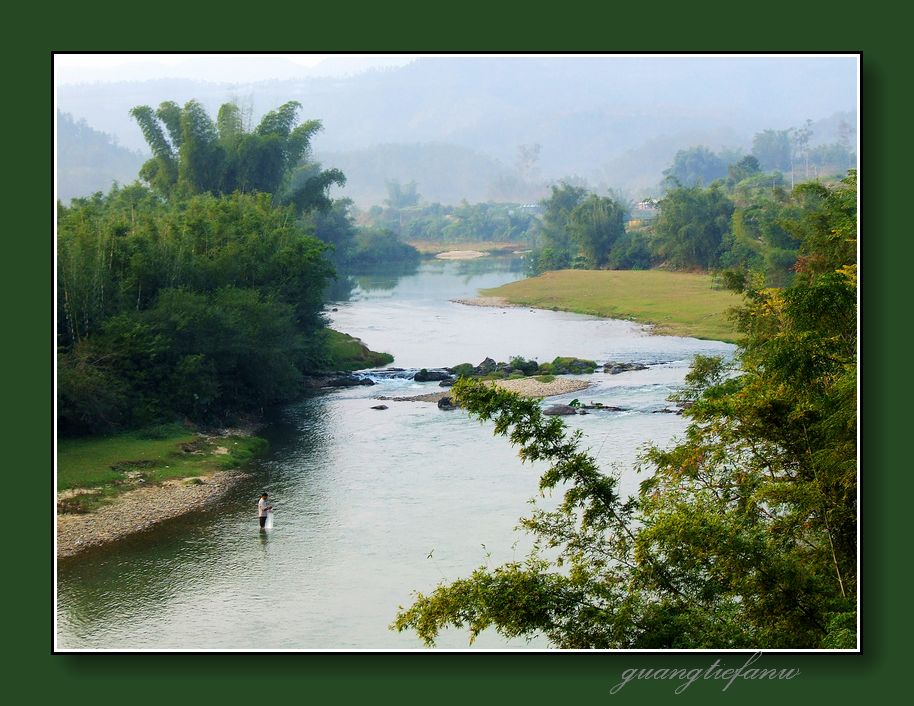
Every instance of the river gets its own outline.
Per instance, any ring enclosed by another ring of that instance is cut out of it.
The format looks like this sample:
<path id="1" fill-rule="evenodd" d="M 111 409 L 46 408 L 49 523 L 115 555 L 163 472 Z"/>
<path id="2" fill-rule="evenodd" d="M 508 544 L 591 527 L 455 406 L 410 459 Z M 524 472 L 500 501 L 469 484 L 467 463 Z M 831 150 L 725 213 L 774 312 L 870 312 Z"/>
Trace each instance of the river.
<path id="1" fill-rule="evenodd" d="M 538 468 L 522 464 L 507 441 L 461 411 L 442 411 L 431 403 L 387 401 L 388 410 L 372 410 L 378 396 L 399 396 L 437 391 L 437 384 L 379 377 L 377 385 L 318 393 L 277 412 L 264 433 L 272 445 L 269 455 L 252 466 L 251 475 L 210 510 L 175 520 L 107 547 L 95 549 L 58 564 L 57 643 L 61 649 L 421 649 L 416 635 L 389 630 L 399 605 L 409 605 L 413 591 L 429 592 L 439 582 L 468 575 L 474 568 L 523 557 L 530 541 L 514 529 L 537 493 Z M 617 471 L 623 493 L 635 493 L 641 478 L 632 467 L 644 443 L 666 444 L 686 427 L 681 416 L 661 413 L 667 396 L 681 384 L 694 354 L 730 354 L 734 347 L 720 342 L 651 335 L 637 324 L 551 311 L 470 307 L 450 301 L 523 277 L 519 259 L 489 259 L 481 261 L 424 261 L 414 273 L 360 276 L 349 298 L 327 308 L 333 327 L 360 338 L 373 349 L 393 353 L 397 368 L 429 368 L 520 355 L 545 361 L 558 355 L 650 364 L 648 370 L 586 376 L 593 387 L 552 401 L 597 401 L 629 410 L 566 418 L 569 426 L 580 430 L 604 469 Z M 549 647 L 544 638 L 507 640 L 488 630 L 475 641 L 474 649 L 516 649 Z M 259 532 L 254 503 L 263 489 L 276 507 L 274 530 Z M 467 633 L 454 630 L 441 635 L 440 648 L 468 649 Z M 557 497 L 536 499 L 548 507 Z"/>

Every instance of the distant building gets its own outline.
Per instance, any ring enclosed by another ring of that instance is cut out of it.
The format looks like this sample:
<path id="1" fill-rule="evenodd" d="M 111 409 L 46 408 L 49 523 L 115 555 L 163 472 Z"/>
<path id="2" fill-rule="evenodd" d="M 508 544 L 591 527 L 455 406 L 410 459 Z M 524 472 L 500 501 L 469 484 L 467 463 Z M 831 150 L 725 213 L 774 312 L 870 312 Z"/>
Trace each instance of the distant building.
<path id="1" fill-rule="evenodd" d="M 652 198 L 648 198 L 641 201 L 636 204 L 636 210 L 641 211 L 655 211 L 659 209 L 659 200 Z"/>

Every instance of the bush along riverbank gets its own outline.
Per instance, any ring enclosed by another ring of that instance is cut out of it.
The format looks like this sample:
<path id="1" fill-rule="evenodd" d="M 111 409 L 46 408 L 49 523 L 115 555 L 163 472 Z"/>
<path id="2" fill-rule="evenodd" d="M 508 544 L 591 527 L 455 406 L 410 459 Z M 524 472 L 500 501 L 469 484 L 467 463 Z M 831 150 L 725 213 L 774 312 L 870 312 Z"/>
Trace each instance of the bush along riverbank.
<path id="1" fill-rule="evenodd" d="M 146 529 L 162 521 L 201 509 L 217 500 L 245 475 L 242 469 L 250 460 L 266 451 L 267 441 L 255 435 L 256 424 L 202 431 L 187 425 L 172 423 L 106 435 L 96 435 L 60 439 L 58 445 L 57 491 L 57 549 L 59 557 L 65 557 Z M 318 332 L 318 344 L 323 351 L 318 368 L 342 373 L 390 364 L 394 356 L 373 351 L 358 339 L 330 328 Z M 327 380 L 327 372 L 303 377 L 302 393 L 317 380 Z"/>
<path id="2" fill-rule="evenodd" d="M 59 557 L 70 556 L 90 547 L 106 543 L 148 528 L 159 522 L 200 509 L 219 498 L 244 476 L 243 469 L 248 462 L 266 451 L 268 443 L 248 429 L 231 429 L 205 433 L 174 424 L 110 436 L 61 440 L 58 445 L 57 492 L 57 552 Z"/>
<path id="3" fill-rule="evenodd" d="M 326 353 L 326 358 L 321 372 L 340 371 L 352 371 L 385 366 L 395 361 L 390 353 L 372 351 L 358 338 L 330 329 L 326 329 L 319 334 L 323 337 L 323 346 Z"/>

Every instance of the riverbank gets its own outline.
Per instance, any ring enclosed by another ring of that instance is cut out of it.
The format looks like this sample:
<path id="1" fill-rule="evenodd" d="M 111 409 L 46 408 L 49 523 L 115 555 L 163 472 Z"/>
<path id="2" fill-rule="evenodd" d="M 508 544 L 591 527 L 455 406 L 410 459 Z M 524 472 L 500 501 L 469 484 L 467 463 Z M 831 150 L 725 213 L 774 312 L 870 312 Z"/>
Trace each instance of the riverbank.
<path id="1" fill-rule="evenodd" d="M 547 382 L 534 377 L 527 378 L 487 381 L 486 384 L 491 384 L 503 389 L 515 392 L 523 396 L 539 398 L 550 397 L 574 392 L 588 388 L 591 383 L 580 379 L 559 377 Z M 448 389 L 436 392 L 419 395 L 400 397 L 382 397 L 376 398 L 382 400 L 432 402 L 436 403 L 446 397 L 451 397 L 453 393 Z"/>
<path id="2" fill-rule="evenodd" d="M 451 250 L 440 253 L 435 256 L 437 259 L 452 260 L 471 260 L 486 256 L 485 252 L 474 250 Z"/>
<path id="3" fill-rule="evenodd" d="M 469 306 L 506 308 L 515 307 L 521 307 L 525 305 L 513 303 L 506 298 L 501 296 L 479 296 L 481 297 L 458 299 L 451 300 L 452 302 Z"/>
<path id="4" fill-rule="evenodd" d="M 472 252 L 481 254 L 472 257 L 484 255 L 496 256 L 501 255 L 510 255 L 524 250 L 528 247 L 525 243 L 481 241 L 465 242 L 409 241 L 409 245 L 415 248 L 424 257 L 437 257 L 441 259 L 464 259 L 460 257 L 455 257 L 440 258 L 442 254 L 458 252 Z"/>
<path id="5" fill-rule="evenodd" d="M 728 316 L 729 310 L 741 304 L 742 298 L 733 292 L 714 288 L 711 277 L 703 274 L 668 272 L 659 270 L 623 271 L 562 270 L 512 282 L 497 288 L 480 290 L 481 297 L 459 303 L 484 306 L 524 306 L 629 320 L 651 326 L 652 333 L 737 343 L 737 331 Z"/>
<path id="6" fill-rule="evenodd" d="M 91 547 L 103 545 L 149 528 L 164 521 L 203 509 L 218 500 L 246 475 L 239 471 L 221 471 L 205 476 L 197 476 L 166 481 L 159 485 L 139 487 L 121 494 L 110 503 L 85 514 L 57 514 L 57 557 L 62 558 L 72 556 Z"/>
<path id="7" fill-rule="evenodd" d="M 323 343 L 328 359 L 325 366 L 328 371 L 350 371 L 380 367 L 394 362 L 394 358 L 390 353 L 372 351 L 359 339 L 344 333 L 326 327 L 319 333 L 323 338 Z"/>
<path id="8" fill-rule="evenodd" d="M 198 510 L 217 500 L 245 475 L 239 470 L 252 458 L 265 450 L 267 442 L 253 435 L 253 429 L 225 430 L 218 434 L 200 434 L 175 424 L 163 427 L 105 437 L 60 440 L 58 447 L 57 490 L 57 536 L 59 557 L 71 556 L 89 547 L 97 546 L 146 529 L 157 523 Z"/>

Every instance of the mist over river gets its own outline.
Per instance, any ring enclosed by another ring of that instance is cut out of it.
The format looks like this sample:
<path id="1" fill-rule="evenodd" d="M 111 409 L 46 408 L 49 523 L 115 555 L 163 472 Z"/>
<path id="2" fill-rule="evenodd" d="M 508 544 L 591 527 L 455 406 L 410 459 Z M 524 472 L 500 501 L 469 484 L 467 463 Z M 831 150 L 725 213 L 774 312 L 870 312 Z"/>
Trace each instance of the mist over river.
<path id="1" fill-rule="evenodd" d="M 377 399 L 438 391 L 438 385 L 378 375 L 376 385 L 320 392 L 275 413 L 263 435 L 270 440 L 271 452 L 252 466 L 250 475 L 210 510 L 171 521 L 147 532 L 59 563 L 57 626 L 59 648 L 182 649 L 421 649 L 416 636 L 389 630 L 399 605 L 409 605 L 414 590 L 427 592 L 440 582 L 468 575 L 477 566 L 523 557 L 530 540 L 513 529 L 537 493 L 538 467 L 522 464 L 506 440 L 462 411 L 440 411 L 434 403 L 385 401 L 388 410 L 371 410 Z M 642 479 L 631 466 L 645 443 L 666 444 L 686 427 L 682 417 L 658 412 L 670 406 L 666 399 L 682 382 L 694 354 L 731 354 L 734 346 L 718 342 L 652 335 L 640 325 L 561 312 L 473 307 L 451 302 L 523 277 L 520 259 L 488 258 L 474 261 L 424 261 L 414 273 L 359 275 L 348 298 L 328 307 L 332 327 L 362 339 L 371 349 L 394 354 L 396 368 L 432 368 L 519 355 L 544 362 L 558 355 L 649 364 L 645 371 L 579 376 L 593 383 L 588 390 L 547 400 L 549 404 L 577 399 L 621 407 L 628 411 L 565 417 L 568 427 L 580 429 L 604 469 L 619 472 L 622 493 L 634 493 Z M 478 637 L 473 649 L 548 647 L 546 640 L 506 640 L 491 630 Z M 254 505 L 264 489 L 275 506 L 275 530 L 259 532 Z M 468 648 L 467 633 L 450 630 L 437 642 L 441 648 Z M 558 499 L 548 497 L 537 500 L 547 506 Z"/>

